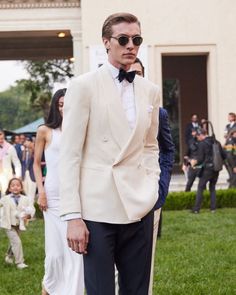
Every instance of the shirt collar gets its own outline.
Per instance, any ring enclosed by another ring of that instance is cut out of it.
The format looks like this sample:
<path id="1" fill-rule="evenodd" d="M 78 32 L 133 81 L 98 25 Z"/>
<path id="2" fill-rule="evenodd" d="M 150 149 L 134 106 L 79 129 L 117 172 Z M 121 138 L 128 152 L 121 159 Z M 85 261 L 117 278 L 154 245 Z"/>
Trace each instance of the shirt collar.
<path id="1" fill-rule="evenodd" d="M 112 76 L 112 77 L 114 80 L 118 78 L 119 72 L 120 69 L 119 69 L 114 66 L 108 61 L 107 60 L 107 65 Z M 132 70 L 128 70 L 127 72 L 131 71 Z"/>
<path id="2" fill-rule="evenodd" d="M 112 76 L 112 77 L 114 80 L 118 77 L 119 73 L 119 69 L 114 66 L 109 62 L 107 62 L 107 65 Z"/>

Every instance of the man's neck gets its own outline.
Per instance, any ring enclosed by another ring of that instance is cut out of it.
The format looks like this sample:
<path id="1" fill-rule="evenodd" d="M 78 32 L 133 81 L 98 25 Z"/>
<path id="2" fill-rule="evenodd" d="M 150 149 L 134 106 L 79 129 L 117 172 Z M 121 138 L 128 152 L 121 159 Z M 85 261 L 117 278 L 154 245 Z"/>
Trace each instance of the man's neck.
<path id="1" fill-rule="evenodd" d="M 111 61 L 108 57 L 108 62 L 113 66 L 117 68 L 118 70 L 122 68 L 123 69 L 126 71 L 128 71 L 130 69 L 131 65 L 124 65 L 117 62 Z"/>

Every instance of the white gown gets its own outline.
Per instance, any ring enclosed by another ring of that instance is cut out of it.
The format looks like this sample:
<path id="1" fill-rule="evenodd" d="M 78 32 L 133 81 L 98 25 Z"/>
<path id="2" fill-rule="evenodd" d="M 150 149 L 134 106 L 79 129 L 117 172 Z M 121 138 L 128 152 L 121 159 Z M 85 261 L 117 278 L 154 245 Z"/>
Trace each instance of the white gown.
<path id="1" fill-rule="evenodd" d="M 61 132 L 59 129 L 52 129 L 52 137 L 50 145 L 45 150 L 45 157 L 47 172 L 45 182 L 45 189 L 47 197 L 48 207 L 47 212 L 44 211 L 45 231 L 45 251 L 46 255 L 45 262 L 45 274 L 43 280 L 43 284 L 47 292 L 51 295 L 84 295 L 84 279 L 83 260 L 83 256 L 74 252 L 68 247 L 66 238 L 67 222 L 61 220 L 59 214 L 59 183 L 58 170 L 59 152 Z"/>

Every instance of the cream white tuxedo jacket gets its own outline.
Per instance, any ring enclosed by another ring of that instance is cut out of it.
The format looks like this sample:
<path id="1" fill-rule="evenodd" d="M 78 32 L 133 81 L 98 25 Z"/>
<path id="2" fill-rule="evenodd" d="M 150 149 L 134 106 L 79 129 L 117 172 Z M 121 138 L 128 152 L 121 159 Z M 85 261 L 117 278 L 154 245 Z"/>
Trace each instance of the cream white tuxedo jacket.
<path id="1" fill-rule="evenodd" d="M 113 223 L 129 223 L 138 220 L 144 216 L 152 209 L 158 198 L 158 181 L 159 175 L 157 134 L 158 126 L 159 90 L 157 86 L 136 75 L 134 82 L 134 91 L 136 107 L 136 127 L 131 130 L 116 86 L 107 65 L 103 65 L 97 71 L 84 74 L 73 80 L 65 96 L 64 115 L 63 120 L 59 169 L 60 179 L 61 216 L 71 213 L 81 213 L 84 220 Z"/>
<path id="2" fill-rule="evenodd" d="M 0 207 L 3 207 L 2 214 L 1 223 L 1 227 L 7 229 L 11 229 L 11 225 L 15 226 L 19 224 L 19 218 L 16 217 L 17 213 L 23 212 L 26 207 L 31 207 L 32 211 L 31 217 L 32 216 L 33 216 L 35 212 L 35 209 L 29 197 L 21 194 L 18 206 L 16 204 L 14 200 L 11 196 L 12 195 L 7 195 L 0 199 Z"/>

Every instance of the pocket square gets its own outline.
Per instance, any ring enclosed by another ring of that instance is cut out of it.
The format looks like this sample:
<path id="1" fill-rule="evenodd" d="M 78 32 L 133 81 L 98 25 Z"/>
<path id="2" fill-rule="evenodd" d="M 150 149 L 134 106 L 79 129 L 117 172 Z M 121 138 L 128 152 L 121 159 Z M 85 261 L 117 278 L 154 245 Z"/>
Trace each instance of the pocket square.
<path id="1" fill-rule="evenodd" d="M 152 106 L 154 105 L 148 105 L 147 109 L 148 113 L 151 113 L 152 112 L 154 107 Z"/>

